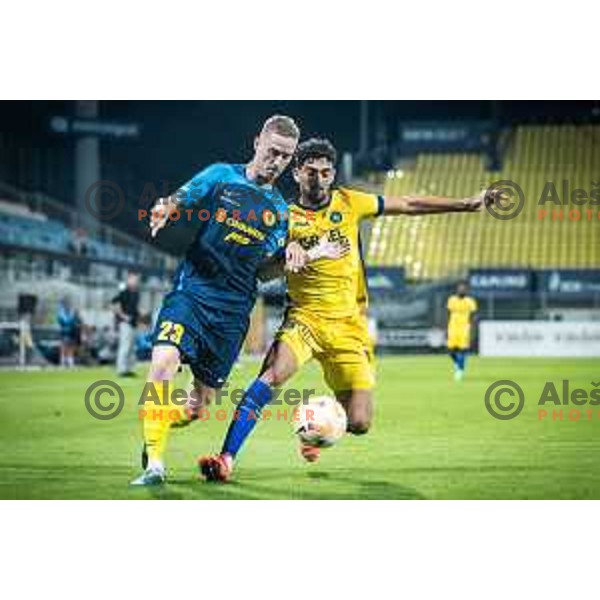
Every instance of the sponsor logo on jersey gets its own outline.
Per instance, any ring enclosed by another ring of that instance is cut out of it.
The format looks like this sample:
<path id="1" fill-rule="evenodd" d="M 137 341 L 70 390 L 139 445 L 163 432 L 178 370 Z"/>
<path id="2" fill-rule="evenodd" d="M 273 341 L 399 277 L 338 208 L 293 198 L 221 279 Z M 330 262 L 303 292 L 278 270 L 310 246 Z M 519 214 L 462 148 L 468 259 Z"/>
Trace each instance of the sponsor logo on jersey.
<path id="1" fill-rule="evenodd" d="M 338 211 L 333 211 L 330 215 L 330 221 L 335 224 L 340 224 L 343 219 L 343 218 L 342 214 Z"/>
<path id="2" fill-rule="evenodd" d="M 225 219 L 225 224 L 230 227 L 238 230 L 249 236 L 262 241 L 266 239 L 266 234 L 258 229 L 255 228 L 247 224 L 242 221 L 229 217 Z"/>

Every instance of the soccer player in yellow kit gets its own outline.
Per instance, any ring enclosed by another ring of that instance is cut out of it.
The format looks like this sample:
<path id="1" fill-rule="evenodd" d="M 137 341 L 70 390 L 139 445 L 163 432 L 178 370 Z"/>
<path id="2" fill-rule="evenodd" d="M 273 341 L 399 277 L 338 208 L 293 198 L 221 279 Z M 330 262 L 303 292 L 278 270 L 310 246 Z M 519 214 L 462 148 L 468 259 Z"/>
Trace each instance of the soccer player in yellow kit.
<path id="1" fill-rule="evenodd" d="M 231 423 L 220 454 L 199 459 L 200 471 L 207 480 L 224 481 L 230 479 L 235 458 L 245 440 L 254 427 L 263 407 L 272 399 L 273 389 L 284 384 L 310 359 L 315 358 L 321 365 L 327 383 L 346 411 L 348 419 L 348 432 L 361 435 L 368 431 L 372 420 L 375 377 L 372 346 L 367 325 L 367 293 L 364 265 L 360 251 L 359 228 L 362 220 L 383 215 L 415 215 L 478 211 L 493 198 L 485 194 L 465 199 L 413 196 L 385 197 L 346 188 L 334 188 L 336 151 L 330 142 L 324 139 L 309 139 L 298 146 L 293 174 L 300 191 L 299 199 L 289 207 L 289 240 L 298 242 L 310 254 L 319 244 L 325 234 L 332 243 L 341 244 L 347 250 L 342 257 L 317 259 L 299 270 L 287 274 L 289 303 L 284 321 L 266 358 L 258 378 L 247 389 Z M 312 462 L 318 458 L 320 449 L 304 445 L 300 449 L 305 459 Z"/>
<path id="2" fill-rule="evenodd" d="M 467 295 L 468 289 L 466 282 L 460 282 L 457 286 L 456 293 L 448 298 L 447 304 L 448 316 L 447 347 L 454 364 L 455 370 L 455 379 L 460 382 L 464 377 L 466 365 L 466 357 L 471 345 L 471 330 L 472 320 L 478 309 L 477 303 L 475 299 Z"/>

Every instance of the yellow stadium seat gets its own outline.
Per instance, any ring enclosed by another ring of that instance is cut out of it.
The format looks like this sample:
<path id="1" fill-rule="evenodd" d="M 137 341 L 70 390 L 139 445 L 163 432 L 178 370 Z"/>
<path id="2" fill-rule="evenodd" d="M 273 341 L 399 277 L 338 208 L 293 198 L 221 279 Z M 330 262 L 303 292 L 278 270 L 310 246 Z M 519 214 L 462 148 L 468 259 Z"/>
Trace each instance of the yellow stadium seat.
<path id="1" fill-rule="evenodd" d="M 570 189 L 583 188 L 589 192 L 597 181 L 600 185 L 600 126 L 570 126 L 523 126 L 517 128 L 506 150 L 503 169 L 500 173 L 486 171 L 483 156 L 471 154 L 419 154 L 412 170 L 404 168 L 385 180 L 385 195 L 424 194 L 457 197 L 473 196 L 492 182 L 505 179 L 517 182 L 524 192 L 525 204 L 521 215 L 511 220 L 498 220 L 487 214 L 450 214 L 424 217 L 382 218 L 375 223 L 371 232 L 367 253 L 369 263 L 375 265 L 403 265 L 409 279 L 420 280 L 465 275 L 468 269 L 481 267 L 572 268 L 598 267 L 600 260 L 600 231 L 599 206 L 538 204 L 547 181 L 553 182 L 562 198 L 562 180 L 568 180 Z M 538 217 L 541 207 L 549 211 L 544 219 Z M 586 209 L 593 209 L 592 219 L 588 220 Z M 574 220 L 578 213 L 569 213 L 578 209 L 582 219 Z"/>

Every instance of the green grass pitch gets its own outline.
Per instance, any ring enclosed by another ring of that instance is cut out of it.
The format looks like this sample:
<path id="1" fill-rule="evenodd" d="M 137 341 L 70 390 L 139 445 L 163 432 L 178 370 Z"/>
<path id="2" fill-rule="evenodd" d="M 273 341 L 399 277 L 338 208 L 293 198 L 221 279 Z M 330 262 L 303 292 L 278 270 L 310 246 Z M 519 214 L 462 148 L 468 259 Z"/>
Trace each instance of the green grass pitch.
<path id="1" fill-rule="evenodd" d="M 538 400 L 546 381 L 569 379 L 572 386 L 592 390 L 592 381 L 600 380 L 597 360 L 569 359 L 501 359 L 472 357 L 465 381 L 454 383 L 448 358 L 441 356 L 379 358 L 375 422 L 367 436 L 345 438 L 335 447 L 324 451 L 320 462 L 308 465 L 300 460 L 289 423 L 282 421 L 261 422 L 241 454 L 234 482 L 225 485 L 207 484 L 196 480 L 195 456 L 218 450 L 228 422 L 211 419 L 171 433 L 168 451 L 169 484 L 159 489 L 130 489 L 127 482 L 138 473 L 141 430 L 136 404 L 144 378 L 120 380 L 128 397 L 124 411 L 112 421 L 96 421 L 84 408 L 84 391 L 94 380 L 114 378 L 112 370 L 104 368 L 66 372 L 0 372 L 0 497 L 24 499 L 265 499 L 272 498 L 325 499 L 525 499 L 600 498 L 600 407 L 581 406 L 581 420 L 569 421 L 567 412 L 575 406 L 563 406 L 563 421 L 538 420 Z M 490 417 L 484 406 L 484 393 L 489 385 L 499 379 L 513 379 L 525 390 L 525 410 L 514 420 L 500 421 Z M 311 365 L 293 380 L 293 385 L 326 392 L 318 367 Z M 243 362 L 237 366 L 232 379 L 233 386 L 245 386 L 256 372 L 257 362 Z M 591 421 L 584 411 L 593 409 Z"/>

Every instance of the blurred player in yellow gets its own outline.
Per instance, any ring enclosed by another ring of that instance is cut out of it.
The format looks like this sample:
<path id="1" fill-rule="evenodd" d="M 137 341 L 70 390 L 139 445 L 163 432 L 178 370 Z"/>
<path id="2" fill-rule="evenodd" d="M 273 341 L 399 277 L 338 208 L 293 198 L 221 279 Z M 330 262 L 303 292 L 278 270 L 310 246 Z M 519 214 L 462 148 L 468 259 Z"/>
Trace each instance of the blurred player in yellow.
<path id="1" fill-rule="evenodd" d="M 471 346 L 471 331 L 472 321 L 478 309 L 476 300 L 468 295 L 468 286 L 466 282 L 459 282 L 456 289 L 456 294 L 450 296 L 447 301 L 448 317 L 447 346 L 455 368 L 455 379 L 460 382 L 464 377 L 466 365 L 466 358 Z"/>
<path id="2" fill-rule="evenodd" d="M 235 458 L 245 440 L 254 427 L 263 407 L 272 399 L 273 389 L 286 383 L 305 363 L 314 358 L 320 363 L 326 382 L 346 411 L 348 419 L 348 431 L 353 434 L 364 434 L 369 430 L 372 420 L 375 377 L 372 346 L 367 325 L 367 293 L 364 265 L 361 254 L 359 231 L 361 220 L 385 215 L 415 215 L 479 211 L 484 203 L 492 200 L 484 195 L 463 199 L 406 196 L 386 197 L 346 188 L 334 188 L 337 153 L 331 143 L 324 139 L 311 139 L 299 145 L 295 159 L 294 178 L 299 187 L 300 197 L 289 206 L 289 240 L 298 242 L 309 255 L 320 244 L 323 237 L 345 248 L 343 257 L 320 258 L 298 270 L 287 274 L 289 303 L 284 321 L 268 354 L 258 377 L 247 389 L 231 423 L 220 454 L 201 458 L 198 465 L 206 480 L 225 481 L 230 478 Z M 301 452 L 306 460 L 313 461 L 319 457 L 319 448 L 301 446 Z"/>

